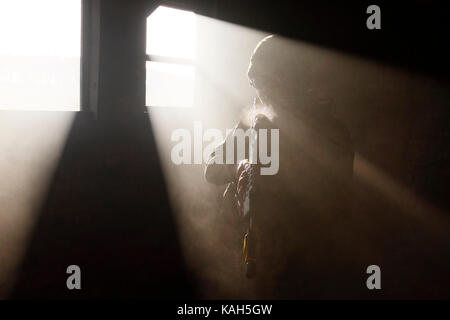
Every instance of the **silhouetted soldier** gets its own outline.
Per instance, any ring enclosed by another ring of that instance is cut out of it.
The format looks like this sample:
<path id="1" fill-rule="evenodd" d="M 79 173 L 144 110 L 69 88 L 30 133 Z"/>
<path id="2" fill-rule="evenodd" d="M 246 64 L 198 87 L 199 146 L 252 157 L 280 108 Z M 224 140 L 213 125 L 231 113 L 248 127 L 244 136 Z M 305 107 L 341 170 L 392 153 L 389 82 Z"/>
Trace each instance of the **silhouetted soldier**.
<path id="1" fill-rule="evenodd" d="M 334 282 L 335 274 L 330 274 L 329 266 L 335 272 L 346 269 L 347 253 L 340 249 L 346 246 L 345 222 L 351 190 L 351 182 L 354 152 L 350 136 L 346 129 L 332 114 L 330 109 L 333 104 L 332 94 L 338 74 L 336 68 L 323 59 L 320 51 L 277 36 L 270 36 L 263 39 L 254 50 L 248 71 L 248 77 L 262 103 L 253 114 L 254 128 L 280 128 L 279 172 L 272 176 L 259 176 L 259 170 L 253 170 L 250 212 L 255 216 L 258 242 L 257 259 L 258 270 L 257 278 L 261 287 L 259 297 L 277 297 L 294 298 L 329 295 L 339 286 Z M 229 184 L 225 193 L 224 209 L 230 221 L 240 228 L 240 224 L 248 223 L 243 207 L 248 186 L 250 170 L 260 165 L 250 166 L 247 158 L 237 164 L 214 164 L 217 153 L 213 153 L 206 167 L 205 176 L 208 181 L 215 184 Z M 247 129 L 246 121 L 241 121 L 236 127 Z"/>

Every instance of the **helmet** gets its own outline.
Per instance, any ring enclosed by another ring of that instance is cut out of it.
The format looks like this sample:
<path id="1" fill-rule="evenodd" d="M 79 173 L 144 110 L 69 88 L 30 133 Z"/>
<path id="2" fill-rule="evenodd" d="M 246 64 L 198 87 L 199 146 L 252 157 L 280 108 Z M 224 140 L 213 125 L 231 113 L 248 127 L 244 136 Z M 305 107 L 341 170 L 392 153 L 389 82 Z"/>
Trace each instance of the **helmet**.
<path id="1" fill-rule="evenodd" d="M 267 101 L 274 102 L 269 104 L 290 105 L 298 104 L 299 101 L 305 101 L 309 98 L 316 100 L 316 95 L 319 91 L 322 93 L 330 89 L 330 81 L 333 81 L 333 72 L 330 64 L 331 60 L 324 50 L 276 35 L 269 35 L 259 42 L 253 52 L 250 61 L 247 74 L 251 84 L 258 92 L 264 103 Z"/>

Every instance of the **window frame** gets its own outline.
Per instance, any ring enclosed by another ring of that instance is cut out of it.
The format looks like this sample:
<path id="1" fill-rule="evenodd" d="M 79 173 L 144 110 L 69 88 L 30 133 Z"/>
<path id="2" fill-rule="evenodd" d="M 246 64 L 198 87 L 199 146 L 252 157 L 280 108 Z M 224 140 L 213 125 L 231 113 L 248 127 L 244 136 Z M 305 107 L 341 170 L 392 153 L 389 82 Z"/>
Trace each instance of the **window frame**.
<path id="1" fill-rule="evenodd" d="M 95 119 L 97 117 L 98 103 L 99 61 L 100 33 L 100 0 L 81 0 L 81 18 L 80 49 L 80 110 L 75 111 L 53 110 L 24 110 L 0 109 L 0 113 L 9 112 L 43 113 L 54 112 L 73 112 L 92 115 Z"/>
<path id="2" fill-rule="evenodd" d="M 157 62 L 171 64 L 176 65 L 191 66 L 197 69 L 196 59 L 191 59 L 181 58 L 169 56 L 165 56 L 149 54 L 148 55 L 146 51 L 144 65 L 148 62 Z M 146 14 L 146 22 L 150 15 L 154 13 L 160 6 L 191 12 L 196 14 L 196 10 L 190 5 L 186 3 L 181 2 L 169 1 L 158 1 Z M 195 103 L 192 107 L 168 106 L 156 106 L 148 105 L 145 101 L 145 107 L 153 109 L 155 108 L 160 109 L 190 109 L 195 107 Z M 195 84 L 195 80 L 194 82 L 194 100 L 196 93 Z M 145 94 L 147 94 L 147 88 L 145 88 Z M 147 34 L 145 43 L 147 44 Z M 146 25 L 146 31 L 147 29 L 147 22 Z"/>
<path id="3" fill-rule="evenodd" d="M 100 0 L 82 0 L 81 5 L 81 38 L 80 83 L 80 112 L 91 115 L 96 120 L 98 116 L 99 76 L 100 54 L 100 31 L 101 5 Z"/>

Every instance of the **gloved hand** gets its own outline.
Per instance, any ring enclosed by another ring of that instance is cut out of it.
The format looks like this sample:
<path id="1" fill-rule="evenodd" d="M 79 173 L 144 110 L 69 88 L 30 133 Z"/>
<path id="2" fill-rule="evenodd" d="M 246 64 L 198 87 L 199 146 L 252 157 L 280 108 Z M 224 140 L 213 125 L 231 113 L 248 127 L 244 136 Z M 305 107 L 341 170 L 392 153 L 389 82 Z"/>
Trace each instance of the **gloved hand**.
<path id="1" fill-rule="evenodd" d="M 236 196 L 237 200 L 237 209 L 239 217 L 244 217 L 244 203 L 246 195 L 248 188 L 250 168 L 251 167 L 250 163 L 248 159 L 245 159 L 240 161 L 236 168 L 237 184 L 237 192 Z"/>

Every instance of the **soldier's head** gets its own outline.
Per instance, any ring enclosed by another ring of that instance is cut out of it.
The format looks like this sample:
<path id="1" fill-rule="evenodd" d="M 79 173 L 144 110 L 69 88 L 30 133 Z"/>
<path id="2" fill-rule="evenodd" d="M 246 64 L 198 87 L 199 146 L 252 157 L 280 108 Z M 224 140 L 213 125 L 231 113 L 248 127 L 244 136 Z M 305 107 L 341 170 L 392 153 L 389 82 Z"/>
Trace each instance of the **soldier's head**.
<path id="1" fill-rule="evenodd" d="M 278 112 L 285 108 L 289 108 L 304 109 L 319 104 L 324 95 L 325 83 L 330 75 L 326 72 L 326 63 L 321 58 L 320 50 L 315 49 L 312 46 L 302 45 L 294 41 L 274 35 L 271 35 L 266 37 L 258 43 L 252 54 L 247 74 L 251 84 L 255 88 L 260 99 L 264 104 L 271 105 Z"/>

